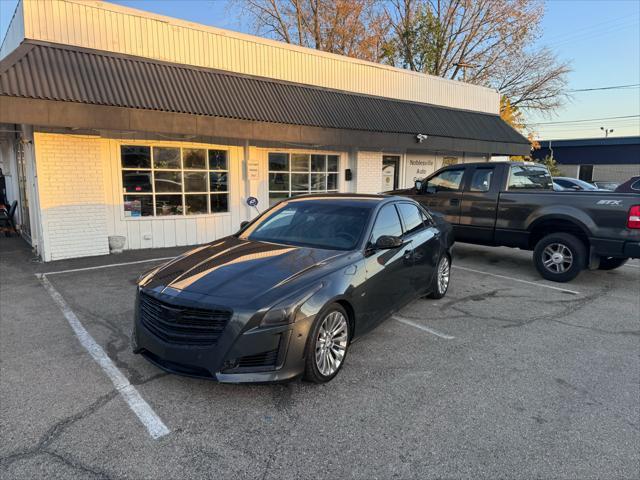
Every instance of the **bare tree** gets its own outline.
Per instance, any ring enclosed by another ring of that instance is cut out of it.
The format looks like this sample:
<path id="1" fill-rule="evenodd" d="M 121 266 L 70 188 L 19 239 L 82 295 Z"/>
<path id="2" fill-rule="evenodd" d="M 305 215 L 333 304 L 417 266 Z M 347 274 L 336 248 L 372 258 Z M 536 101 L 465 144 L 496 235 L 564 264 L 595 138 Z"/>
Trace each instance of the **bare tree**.
<path id="1" fill-rule="evenodd" d="M 386 61 L 392 64 L 429 74 L 497 88 L 509 99 L 512 105 L 523 109 L 552 110 L 562 104 L 566 97 L 565 90 L 569 68 L 568 64 L 561 62 L 546 48 L 535 47 L 544 6 L 541 0 L 389 0 L 387 10 L 393 34 L 388 44 Z"/>
<path id="2" fill-rule="evenodd" d="M 379 61 L 387 54 L 384 50 L 388 25 L 388 18 L 386 12 L 376 0 L 236 0 L 246 14 L 251 18 L 258 33 L 277 40 L 325 51 L 373 61 Z"/>

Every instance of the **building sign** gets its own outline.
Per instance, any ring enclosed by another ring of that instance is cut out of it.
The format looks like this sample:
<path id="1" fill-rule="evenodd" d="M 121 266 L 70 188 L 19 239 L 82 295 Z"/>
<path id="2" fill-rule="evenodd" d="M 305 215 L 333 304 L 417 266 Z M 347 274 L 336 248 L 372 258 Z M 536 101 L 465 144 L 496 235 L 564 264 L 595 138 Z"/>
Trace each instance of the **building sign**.
<path id="1" fill-rule="evenodd" d="M 442 167 L 458 164 L 458 158 L 456 157 L 443 157 L 443 162 Z"/>
<path id="2" fill-rule="evenodd" d="M 250 181 L 256 181 L 260 180 L 260 171 L 259 162 L 254 159 L 249 159 L 247 162 L 247 179 Z"/>
<path id="3" fill-rule="evenodd" d="M 416 180 L 422 179 L 434 172 L 434 158 L 407 158 L 405 172 L 405 182 L 406 186 L 412 186 Z"/>

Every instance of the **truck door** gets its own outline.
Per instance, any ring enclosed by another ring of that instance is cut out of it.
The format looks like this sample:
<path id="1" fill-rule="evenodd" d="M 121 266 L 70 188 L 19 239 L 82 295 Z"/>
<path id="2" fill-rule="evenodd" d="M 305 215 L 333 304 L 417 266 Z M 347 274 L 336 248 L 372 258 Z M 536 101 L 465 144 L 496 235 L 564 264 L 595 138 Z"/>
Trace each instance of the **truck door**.
<path id="1" fill-rule="evenodd" d="M 456 230 L 456 240 L 487 244 L 493 243 L 499 193 L 499 183 L 495 165 L 482 165 L 471 168 L 464 184 L 459 226 Z"/>
<path id="2" fill-rule="evenodd" d="M 455 225 L 459 224 L 462 200 L 462 182 L 465 171 L 465 167 L 457 167 L 444 170 L 427 179 L 420 192 L 413 196 L 414 199 L 427 207 L 428 209 L 442 214 L 448 222 Z"/>

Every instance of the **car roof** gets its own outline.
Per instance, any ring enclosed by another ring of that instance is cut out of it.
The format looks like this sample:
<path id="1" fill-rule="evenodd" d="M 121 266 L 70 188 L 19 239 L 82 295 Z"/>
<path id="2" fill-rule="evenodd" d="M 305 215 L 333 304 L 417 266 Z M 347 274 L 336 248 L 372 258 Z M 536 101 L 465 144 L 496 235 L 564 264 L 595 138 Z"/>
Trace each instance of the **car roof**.
<path id="1" fill-rule="evenodd" d="M 347 205 L 357 205 L 368 204 L 372 206 L 378 204 L 390 201 L 399 201 L 412 202 L 414 201 L 406 197 L 383 194 L 327 193 L 321 193 L 315 194 L 311 193 L 289 198 L 284 200 L 288 202 L 311 201 L 325 201 L 329 200 L 333 203 L 337 203 Z"/>

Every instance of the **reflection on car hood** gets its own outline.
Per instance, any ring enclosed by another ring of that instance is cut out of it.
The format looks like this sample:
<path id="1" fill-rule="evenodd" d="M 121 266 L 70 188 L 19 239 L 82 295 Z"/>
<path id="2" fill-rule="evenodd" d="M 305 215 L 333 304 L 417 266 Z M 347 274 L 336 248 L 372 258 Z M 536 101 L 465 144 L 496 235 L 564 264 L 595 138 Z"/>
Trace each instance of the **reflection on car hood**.
<path id="1" fill-rule="evenodd" d="M 271 289 L 290 283 L 324 264 L 327 260 L 345 253 L 334 251 L 242 240 L 235 237 L 229 237 L 208 245 L 200 247 L 168 264 L 153 275 L 143 286 L 150 289 L 162 290 L 166 287 L 228 299 L 243 299 L 249 301 Z"/>

